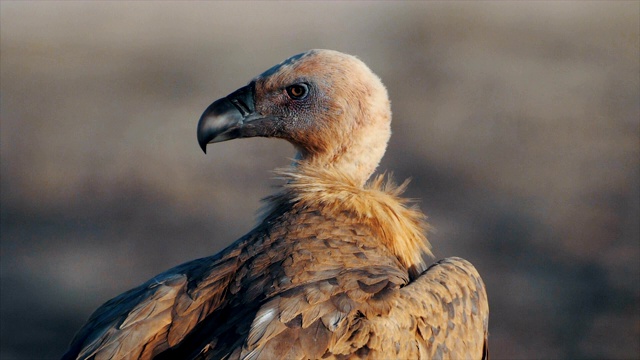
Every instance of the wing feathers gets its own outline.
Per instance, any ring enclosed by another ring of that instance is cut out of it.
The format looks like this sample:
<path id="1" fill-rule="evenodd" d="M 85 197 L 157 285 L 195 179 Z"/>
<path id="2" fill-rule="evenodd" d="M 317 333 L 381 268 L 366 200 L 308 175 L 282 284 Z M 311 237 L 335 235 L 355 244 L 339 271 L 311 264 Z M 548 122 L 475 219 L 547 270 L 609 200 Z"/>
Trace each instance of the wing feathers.
<path id="1" fill-rule="evenodd" d="M 91 317 L 88 323 L 80 330 L 63 359 L 122 359 L 135 358 L 148 359 L 180 343 L 194 327 L 223 302 L 227 292 L 228 284 L 237 266 L 237 258 L 228 258 L 228 256 L 236 256 L 242 253 L 233 247 L 242 247 L 245 242 L 239 241 L 225 251 L 214 257 L 200 259 L 181 265 L 158 276 L 146 283 L 111 300 L 98 309 Z"/>
<path id="2" fill-rule="evenodd" d="M 317 320 L 307 328 L 303 327 L 299 336 L 301 345 L 307 357 L 312 358 L 319 358 L 328 350 L 328 346 L 331 338 L 331 333 L 320 320 Z"/>
<path id="3" fill-rule="evenodd" d="M 159 333 L 164 333 L 172 321 L 171 308 L 174 304 L 177 293 L 184 290 L 187 281 L 186 276 L 175 274 L 155 283 L 148 287 L 148 295 L 145 300 L 135 305 L 133 309 L 126 314 L 126 318 L 117 326 L 118 319 L 113 319 L 113 325 L 99 337 L 92 342 L 79 355 L 80 359 L 95 355 L 95 359 L 119 359 L 139 356 L 144 346 Z"/>
<path id="4" fill-rule="evenodd" d="M 458 258 L 447 258 L 433 265 L 411 284 L 400 290 L 400 299 L 397 307 L 392 310 L 390 316 L 399 316 L 398 312 L 404 311 L 414 315 L 416 322 L 416 328 L 417 342 L 420 352 L 436 358 L 441 355 L 452 358 L 460 358 L 469 357 L 482 358 L 488 329 L 488 316 L 489 312 L 486 291 L 483 283 L 475 268 L 466 260 Z"/>

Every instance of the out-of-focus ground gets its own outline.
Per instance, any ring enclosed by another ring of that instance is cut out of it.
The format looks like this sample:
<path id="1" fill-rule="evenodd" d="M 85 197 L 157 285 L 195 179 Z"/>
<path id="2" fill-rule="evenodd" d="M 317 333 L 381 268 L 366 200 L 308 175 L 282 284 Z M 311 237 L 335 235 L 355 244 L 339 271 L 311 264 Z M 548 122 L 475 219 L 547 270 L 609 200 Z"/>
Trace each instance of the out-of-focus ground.
<path id="1" fill-rule="evenodd" d="M 247 139 L 212 145 L 205 157 L 195 141 L 197 119 L 209 103 L 245 84 L 250 78 L 289 56 L 313 48 L 329 48 L 360 56 L 384 81 L 392 98 L 394 134 L 380 169 L 393 171 L 397 179 L 413 177 L 407 196 L 417 198 L 435 230 L 429 235 L 437 257 L 462 256 L 474 263 L 486 281 L 490 300 L 490 351 L 493 359 L 538 358 L 640 358 L 639 123 L 640 119 L 639 2 L 359 3 L 181 3 L 5 2 L 0 3 L 1 67 L 1 330 L 0 359 L 57 358 L 92 311 L 108 299 L 177 264 L 216 252 L 252 228 L 259 199 L 273 192 L 272 168 L 286 166 L 293 155 L 291 146 L 279 140 Z"/>

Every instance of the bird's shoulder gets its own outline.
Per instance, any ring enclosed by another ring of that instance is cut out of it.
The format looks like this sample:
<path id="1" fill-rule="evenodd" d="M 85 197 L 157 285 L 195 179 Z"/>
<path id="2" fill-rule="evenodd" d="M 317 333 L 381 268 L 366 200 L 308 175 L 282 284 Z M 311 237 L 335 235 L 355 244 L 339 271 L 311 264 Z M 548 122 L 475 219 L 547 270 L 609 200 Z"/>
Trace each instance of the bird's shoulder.
<path id="1" fill-rule="evenodd" d="M 489 311 L 486 289 L 484 283 L 475 267 L 469 262 L 461 258 L 454 257 L 441 260 L 433 264 L 417 278 L 399 291 L 399 297 L 389 316 L 393 323 L 377 318 L 376 333 L 381 342 L 387 342 L 387 350 L 394 341 L 405 344 L 412 344 L 406 349 L 401 349 L 400 356 L 427 358 L 485 358 L 487 351 L 488 321 Z M 402 335 L 416 340 L 412 342 L 400 342 Z"/>

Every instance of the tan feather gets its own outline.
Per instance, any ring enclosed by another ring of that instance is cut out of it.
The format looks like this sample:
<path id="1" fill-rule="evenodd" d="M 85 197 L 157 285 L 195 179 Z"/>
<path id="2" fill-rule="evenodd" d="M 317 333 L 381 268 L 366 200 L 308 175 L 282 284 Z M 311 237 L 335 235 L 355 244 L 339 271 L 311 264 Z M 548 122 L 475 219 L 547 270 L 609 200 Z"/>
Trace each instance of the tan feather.
<path id="1" fill-rule="evenodd" d="M 393 183 L 390 176 L 379 175 L 363 188 L 353 179 L 336 169 L 330 168 L 322 168 L 300 165 L 293 168 L 279 169 L 274 172 L 287 182 L 282 192 L 267 199 L 273 203 L 271 207 L 279 206 L 279 202 L 287 200 L 305 206 L 321 207 L 332 212 L 348 211 L 360 221 L 368 224 L 370 228 L 375 230 L 382 244 L 388 246 L 401 262 L 416 275 L 426 270 L 425 256 L 433 256 L 425 234 L 428 229 L 425 219 L 425 215 L 414 207 L 407 206 L 410 200 L 398 197 L 405 191 L 408 181 L 398 186 Z"/>

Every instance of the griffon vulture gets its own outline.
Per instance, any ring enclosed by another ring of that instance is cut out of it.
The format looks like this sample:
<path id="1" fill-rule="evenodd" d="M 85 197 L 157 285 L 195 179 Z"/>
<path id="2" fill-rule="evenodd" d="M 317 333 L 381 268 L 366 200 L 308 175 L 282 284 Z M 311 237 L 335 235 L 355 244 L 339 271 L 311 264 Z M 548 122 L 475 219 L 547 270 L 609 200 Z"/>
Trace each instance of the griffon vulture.
<path id="1" fill-rule="evenodd" d="M 487 357 L 488 302 L 484 284 L 474 266 L 461 258 L 447 258 L 429 266 L 425 260 L 431 253 L 425 234 L 424 215 L 400 196 L 404 189 L 379 176 L 369 180 L 385 151 L 390 134 L 391 110 L 386 88 L 364 63 L 352 56 L 329 50 L 312 50 L 292 57 L 259 75 L 247 85 L 210 105 L 199 120 L 196 139 L 205 152 L 207 144 L 247 137 L 270 137 L 286 139 L 298 150 L 294 165 L 277 173 L 286 180 L 277 194 L 266 199 L 268 208 L 263 219 L 254 229 L 216 255 L 181 264 L 114 298 L 97 309 L 72 342 L 64 359 L 331 359 L 340 358 L 405 359 L 479 359 Z"/>

